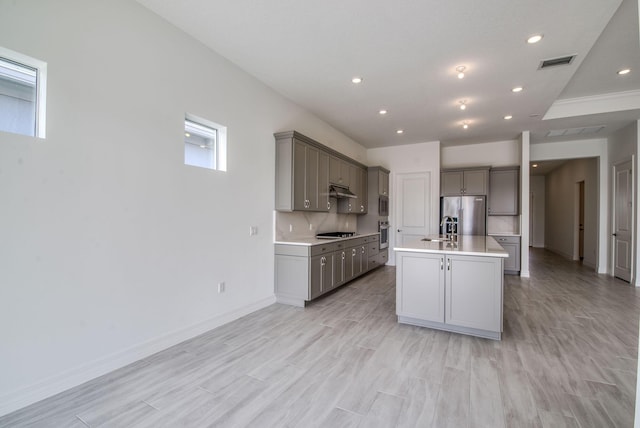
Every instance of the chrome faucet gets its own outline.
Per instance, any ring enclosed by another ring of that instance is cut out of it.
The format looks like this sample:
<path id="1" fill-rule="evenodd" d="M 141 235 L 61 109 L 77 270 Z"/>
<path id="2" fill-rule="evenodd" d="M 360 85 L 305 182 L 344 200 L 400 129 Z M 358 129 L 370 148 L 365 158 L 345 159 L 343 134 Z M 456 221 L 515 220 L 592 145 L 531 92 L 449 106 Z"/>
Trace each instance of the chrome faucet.
<path id="1" fill-rule="evenodd" d="M 453 224 L 453 218 L 449 216 L 444 216 L 441 221 L 440 226 L 443 227 L 443 234 L 445 237 L 449 237 L 453 235 L 453 228 L 451 229 L 451 233 L 447 233 L 447 226 L 449 223 Z"/>

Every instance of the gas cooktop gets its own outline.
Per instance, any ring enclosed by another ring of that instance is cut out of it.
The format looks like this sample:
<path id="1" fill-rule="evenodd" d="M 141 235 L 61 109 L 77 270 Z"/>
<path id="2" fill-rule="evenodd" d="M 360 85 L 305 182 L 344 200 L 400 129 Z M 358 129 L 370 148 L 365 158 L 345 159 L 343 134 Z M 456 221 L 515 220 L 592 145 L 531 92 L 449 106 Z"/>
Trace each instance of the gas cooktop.
<path id="1" fill-rule="evenodd" d="M 316 238 L 321 239 L 328 239 L 345 238 L 354 236 L 357 233 L 353 232 L 329 232 L 325 233 L 320 233 L 316 235 Z"/>

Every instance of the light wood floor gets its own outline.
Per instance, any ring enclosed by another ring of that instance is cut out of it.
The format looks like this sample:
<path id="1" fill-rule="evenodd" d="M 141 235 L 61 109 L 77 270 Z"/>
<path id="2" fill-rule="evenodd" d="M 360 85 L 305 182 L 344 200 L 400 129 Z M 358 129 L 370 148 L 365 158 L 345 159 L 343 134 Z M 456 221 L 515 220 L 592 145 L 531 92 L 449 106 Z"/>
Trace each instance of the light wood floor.
<path id="1" fill-rule="evenodd" d="M 634 414 L 640 293 L 629 285 L 538 249 L 531 252 L 531 278 L 505 277 L 505 332 L 500 342 L 397 324 L 395 314 L 394 267 L 381 268 L 304 309 L 276 304 L 100 378 L 1 418 L 0 427 L 83 427 L 87 426 L 138 427 L 291 427 L 395 427 L 632 427 Z"/>

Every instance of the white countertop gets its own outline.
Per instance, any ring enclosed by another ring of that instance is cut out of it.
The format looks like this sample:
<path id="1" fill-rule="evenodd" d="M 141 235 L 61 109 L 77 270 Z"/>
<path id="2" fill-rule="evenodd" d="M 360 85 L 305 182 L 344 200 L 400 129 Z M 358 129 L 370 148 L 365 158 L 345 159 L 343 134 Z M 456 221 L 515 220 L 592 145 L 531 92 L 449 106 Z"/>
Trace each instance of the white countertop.
<path id="1" fill-rule="evenodd" d="M 422 241 L 421 239 L 416 239 L 394 249 L 394 251 L 432 253 L 443 253 L 478 256 L 484 256 L 508 258 L 508 254 L 496 240 L 490 236 L 462 235 L 458 235 L 454 240 L 447 242 Z M 426 238 L 439 238 L 439 235 L 430 235 Z"/>
<path id="2" fill-rule="evenodd" d="M 379 235 L 378 231 L 373 233 L 369 233 L 357 234 L 350 237 L 344 238 L 320 239 L 313 237 L 301 237 L 293 238 L 282 240 L 276 240 L 275 244 L 293 245 L 308 246 L 331 243 L 336 242 L 370 236 Z"/>
<path id="3" fill-rule="evenodd" d="M 486 235 L 491 236 L 516 236 L 520 237 L 521 235 L 520 233 L 510 232 L 505 232 L 503 233 L 489 233 Z"/>

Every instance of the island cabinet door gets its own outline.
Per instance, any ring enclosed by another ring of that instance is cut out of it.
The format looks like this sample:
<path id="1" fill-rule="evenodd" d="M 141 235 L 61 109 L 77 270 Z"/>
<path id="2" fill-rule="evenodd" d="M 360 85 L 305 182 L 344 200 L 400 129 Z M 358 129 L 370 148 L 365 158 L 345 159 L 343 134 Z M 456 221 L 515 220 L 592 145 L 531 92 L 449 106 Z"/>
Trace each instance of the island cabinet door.
<path id="1" fill-rule="evenodd" d="M 502 306 L 503 274 L 502 259 L 493 257 L 446 255 L 446 281 L 445 306 L 446 323 L 459 326 L 498 332 L 502 330 Z"/>
<path id="2" fill-rule="evenodd" d="M 444 322 L 444 304 L 445 280 L 444 269 L 445 255 L 435 254 L 424 254 L 397 252 L 396 282 L 397 286 L 396 293 L 397 315 L 435 322 Z"/>

